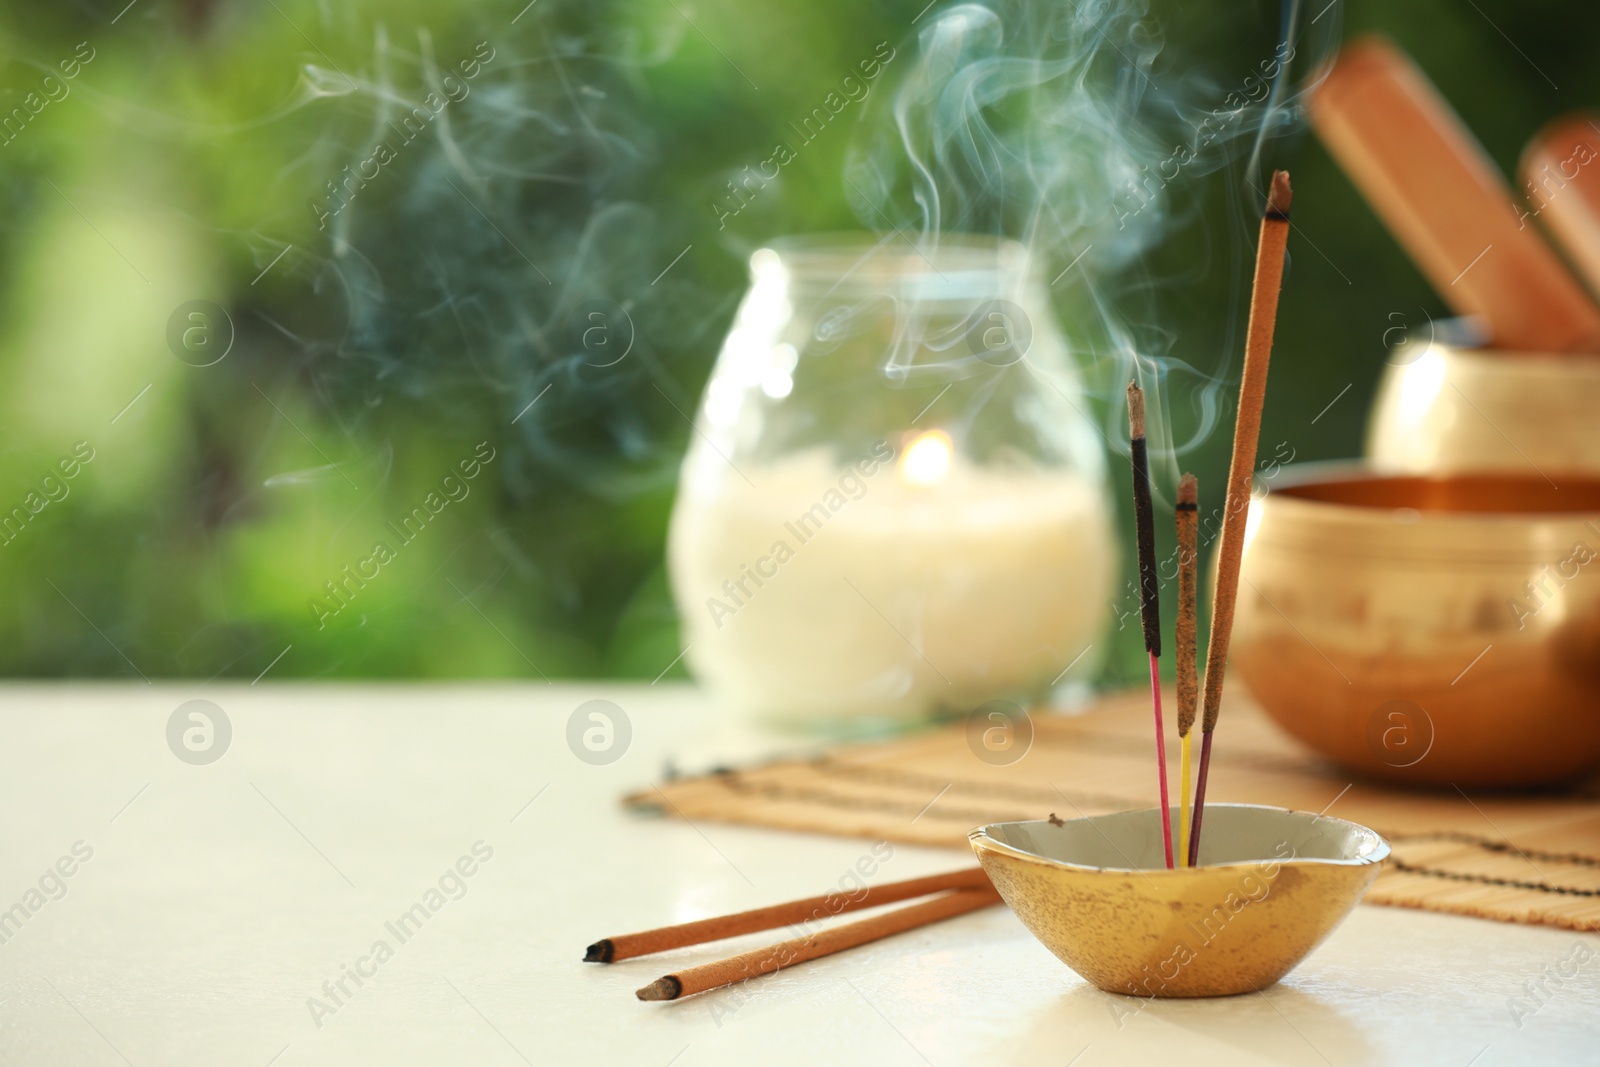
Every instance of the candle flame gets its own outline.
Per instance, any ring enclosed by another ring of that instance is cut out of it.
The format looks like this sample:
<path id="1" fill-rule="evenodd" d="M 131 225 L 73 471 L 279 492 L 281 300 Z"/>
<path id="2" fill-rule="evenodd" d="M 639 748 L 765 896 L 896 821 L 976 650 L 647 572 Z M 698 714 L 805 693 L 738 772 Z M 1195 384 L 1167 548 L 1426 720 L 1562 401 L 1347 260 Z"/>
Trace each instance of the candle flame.
<path id="1" fill-rule="evenodd" d="M 942 481 L 949 473 L 953 456 L 953 441 L 944 430 L 930 430 L 918 434 L 906 448 L 898 464 L 898 475 L 903 482 L 914 485 L 931 485 Z"/>

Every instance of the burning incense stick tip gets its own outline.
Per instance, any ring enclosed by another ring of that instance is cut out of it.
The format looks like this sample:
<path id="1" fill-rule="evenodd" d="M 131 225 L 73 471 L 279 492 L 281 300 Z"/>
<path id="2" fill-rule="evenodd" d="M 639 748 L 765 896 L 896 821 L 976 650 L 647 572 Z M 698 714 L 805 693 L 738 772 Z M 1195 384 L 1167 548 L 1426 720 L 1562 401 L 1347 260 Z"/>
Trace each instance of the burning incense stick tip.
<path id="1" fill-rule="evenodd" d="M 1141 618 L 1147 651 L 1153 656 L 1161 655 L 1161 640 L 1159 606 L 1159 580 L 1156 557 L 1153 510 L 1145 429 L 1143 392 L 1136 382 L 1130 382 L 1127 392 L 1130 426 L 1130 459 L 1132 468 L 1134 507 L 1140 580 Z"/>
<path id="2" fill-rule="evenodd" d="M 636 991 L 636 997 L 642 1001 L 660 1001 L 675 1000 L 681 995 L 682 989 L 681 983 L 675 976 L 667 975 Z"/>
<path id="3" fill-rule="evenodd" d="M 1197 508 L 1198 492 L 1197 477 L 1191 473 L 1184 473 L 1180 479 L 1177 496 L 1177 508 L 1185 510 L 1193 510 Z"/>
<path id="4" fill-rule="evenodd" d="M 1278 170 L 1273 175 L 1264 214 L 1267 218 L 1288 221 L 1292 199 L 1292 192 L 1288 171 Z"/>
<path id="5" fill-rule="evenodd" d="M 604 939 L 587 947 L 584 962 L 590 962 L 609 963 L 613 961 L 614 947 L 610 939 Z"/>

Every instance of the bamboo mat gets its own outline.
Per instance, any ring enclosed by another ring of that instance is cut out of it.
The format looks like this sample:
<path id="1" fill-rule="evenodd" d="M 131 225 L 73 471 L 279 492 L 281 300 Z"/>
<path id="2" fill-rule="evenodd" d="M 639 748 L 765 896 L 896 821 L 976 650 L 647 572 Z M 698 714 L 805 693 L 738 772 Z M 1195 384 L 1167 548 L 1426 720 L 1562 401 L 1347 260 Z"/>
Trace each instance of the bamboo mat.
<path id="1" fill-rule="evenodd" d="M 684 818 L 961 848 L 965 853 L 969 829 L 989 822 L 1088 815 L 1153 806 L 1156 801 L 1146 692 L 1131 692 L 1107 697 L 1082 715 L 1035 714 L 1033 747 L 1010 766 L 992 766 L 973 755 L 962 722 L 885 742 L 838 746 L 816 754 L 668 782 L 625 798 L 628 806 Z M 1456 791 L 1409 791 L 1356 780 L 1291 741 L 1236 690 L 1216 736 L 1208 799 L 1321 811 L 1370 826 L 1389 840 L 1394 852 L 1365 902 L 1582 930 L 1600 930 L 1600 778 L 1564 792 L 1515 795 Z M 1177 788 L 1176 731 L 1168 731 L 1172 787 Z"/>

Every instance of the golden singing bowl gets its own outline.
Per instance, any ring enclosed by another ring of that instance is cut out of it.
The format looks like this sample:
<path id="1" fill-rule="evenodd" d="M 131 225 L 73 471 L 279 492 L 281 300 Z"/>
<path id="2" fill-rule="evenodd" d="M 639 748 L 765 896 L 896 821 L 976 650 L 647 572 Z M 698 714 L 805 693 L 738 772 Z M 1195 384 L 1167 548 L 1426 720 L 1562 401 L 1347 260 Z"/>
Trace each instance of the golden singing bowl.
<path id="1" fill-rule="evenodd" d="M 1230 658 L 1232 673 L 1287 732 L 1353 771 L 1391 780 L 1441 785 L 1513 787 L 1569 780 L 1600 764 L 1600 479 L 1567 474 L 1549 482 L 1537 475 L 1382 476 L 1352 466 L 1286 469 L 1271 492 L 1251 504 Z"/>
<path id="2" fill-rule="evenodd" d="M 1060 822 L 1034 821 L 994 824 L 971 831 L 969 840 L 991 882 L 1027 929 L 1069 967 L 1104 991 L 1150 997 L 1197 997 L 1230 995 L 1264 989 L 1289 972 L 1345 918 L 1380 871 L 1390 846 L 1373 830 L 1338 819 L 1272 807 L 1219 803 L 1206 805 L 1198 868 L 1165 869 L 1158 811 L 1151 809 Z"/>
<path id="3" fill-rule="evenodd" d="M 1595 413 L 1600 410 L 1600 357 L 1526 354 L 1451 347 L 1443 344 L 1418 344 L 1395 349 L 1379 386 L 1369 422 L 1367 452 L 1375 468 L 1398 473 L 1501 471 L 1550 476 L 1569 471 L 1600 472 L 1600 433 L 1596 433 Z"/>

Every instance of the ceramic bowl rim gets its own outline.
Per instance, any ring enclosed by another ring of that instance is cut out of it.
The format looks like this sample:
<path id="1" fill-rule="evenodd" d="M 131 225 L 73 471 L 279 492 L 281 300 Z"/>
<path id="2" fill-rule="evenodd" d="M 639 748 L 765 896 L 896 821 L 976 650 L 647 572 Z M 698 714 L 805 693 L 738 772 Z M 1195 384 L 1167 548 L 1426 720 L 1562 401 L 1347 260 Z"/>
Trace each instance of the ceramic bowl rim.
<path id="1" fill-rule="evenodd" d="M 1504 471 L 1404 471 L 1376 467 L 1370 460 L 1333 459 L 1284 464 L 1271 481 L 1269 491 L 1252 499 L 1250 507 L 1303 510 L 1374 525 L 1391 523 L 1395 512 L 1412 511 L 1411 525 L 1437 528 L 1450 525 L 1489 528 L 1500 526 L 1520 526 L 1530 528 L 1561 523 L 1580 524 L 1600 518 L 1600 507 L 1567 511 L 1432 511 L 1312 499 L 1284 491 L 1333 482 L 1376 482 L 1400 480 L 1448 481 L 1477 477 L 1522 479 L 1531 483 L 1540 480 L 1536 475 L 1524 476 Z M 1579 481 L 1600 485 L 1600 472 L 1562 472 Z"/>
<path id="2" fill-rule="evenodd" d="M 1079 873 L 1137 874 L 1153 877 L 1194 877 L 1202 874 L 1254 868 L 1264 863 L 1275 862 L 1282 866 L 1326 866 L 1359 868 L 1383 863 L 1392 852 L 1388 840 L 1370 827 L 1345 819 L 1271 805 L 1235 803 L 1207 804 L 1207 809 L 1251 809 L 1300 816 L 1309 816 L 1314 821 L 1328 821 L 1350 827 L 1373 838 L 1377 845 L 1367 854 L 1353 858 L 1297 857 L 1282 859 L 1270 856 L 1219 864 L 1174 868 L 1109 867 L 1069 862 L 1004 843 L 990 834 L 991 829 L 1015 826 L 1056 825 L 1048 820 L 1019 820 L 986 824 L 969 831 L 968 841 L 975 848 L 987 849 L 1018 860 Z M 1145 808 L 1066 820 L 1061 824 L 1088 823 L 1113 815 L 1157 812 L 1157 808 Z"/>
<path id="3" fill-rule="evenodd" d="M 1507 348 L 1489 345 L 1458 344 L 1436 338 L 1425 346 L 1424 353 L 1437 350 L 1443 358 L 1494 372 L 1503 371 L 1505 377 L 1557 377 L 1565 379 L 1575 374 L 1582 379 L 1600 377 L 1600 361 L 1576 357 L 1572 354 L 1539 350 Z M 1402 363 L 1389 365 L 1402 371 L 1414 365 L 1416 359 Z"/>

